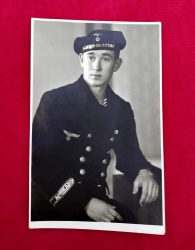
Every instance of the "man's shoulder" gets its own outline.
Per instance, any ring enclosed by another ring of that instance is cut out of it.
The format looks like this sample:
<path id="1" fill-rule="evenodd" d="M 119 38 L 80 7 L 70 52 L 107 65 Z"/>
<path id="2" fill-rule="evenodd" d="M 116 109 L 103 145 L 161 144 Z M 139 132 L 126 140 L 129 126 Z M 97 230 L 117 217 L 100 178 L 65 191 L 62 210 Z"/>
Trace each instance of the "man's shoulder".
<path id="1" fill-rule="evenodd" d="M 61 103 L 72 102 L 70 101 L 74 100 L 75 94 L 76 92 L 74 83 L 71 83 L 64 86 L 47 91 L 44 93 L 42 99 L 48 100 L 48 99 L 52 101 L 53 102 L 61 104 Z"/>
<path id="2" fill-rule="evenodd" d="M 112 100 L 115 106 L 119 108 L 125 108 L 129 107 L 130 104 L 121 97 L 114 92 L 111 88 L 109 88 L 110 96 L 110 97 Z"/>
<path id="3" fill-rule="evenodd" d="M 55 88 L 51 90 L 45 92 L 44 95 L 48 95 L 52 97 L 60 97 L 66 95 L 67 95 L 71 92 L 73 92 L 74 88 L 74 84 L 72 83 L 65 85 L 58 88 Z"/>

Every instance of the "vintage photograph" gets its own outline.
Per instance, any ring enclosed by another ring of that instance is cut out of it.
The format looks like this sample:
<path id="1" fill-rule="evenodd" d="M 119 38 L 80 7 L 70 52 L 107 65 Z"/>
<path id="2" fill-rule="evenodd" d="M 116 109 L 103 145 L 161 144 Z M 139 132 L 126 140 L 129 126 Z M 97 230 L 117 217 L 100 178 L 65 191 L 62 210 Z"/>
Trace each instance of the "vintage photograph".
<path id="1" fill-rule="evenodd" d="M 165 234 L 164 187 L 163 143 L 162 124 L 162 82 L 161 23 L 157 22 L 150 23 L 120 22 L 102 22 L 44 19 L 32 19 L 31 24 L 31 121 L 29 195 L 29 228 L 73 228 L 160 234 Z"/>

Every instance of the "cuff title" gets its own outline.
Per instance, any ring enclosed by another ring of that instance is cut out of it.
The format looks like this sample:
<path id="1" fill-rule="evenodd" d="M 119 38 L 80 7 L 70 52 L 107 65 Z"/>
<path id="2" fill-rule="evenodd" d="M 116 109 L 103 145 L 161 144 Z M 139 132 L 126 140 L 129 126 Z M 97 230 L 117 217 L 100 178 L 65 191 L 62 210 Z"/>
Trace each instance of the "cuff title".
<path id="1" fill-rule="evenodd" d="M 50 199 L 50 202 L 54 207 L 64 196 L 72 187 L 75 183 L 74 179 L 73 178 L 69 178 L 60 188 L 54 196 Z"/>

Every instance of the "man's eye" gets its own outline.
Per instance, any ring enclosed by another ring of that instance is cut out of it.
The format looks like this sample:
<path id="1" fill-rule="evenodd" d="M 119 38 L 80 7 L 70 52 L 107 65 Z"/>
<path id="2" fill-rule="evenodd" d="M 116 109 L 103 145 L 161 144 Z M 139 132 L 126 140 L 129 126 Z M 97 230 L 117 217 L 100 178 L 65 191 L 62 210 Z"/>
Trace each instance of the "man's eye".
<path id="1" fill-rule="evenodd" d="M 104 61 L 110 61 L 110 59 L 108 58 L 103 58 Z"/>
<path id="2" fill-rule="evenodd" d="M 88 60 L 93 60 L 95 58 L 92 56 L 87 57 L 90 59 Z"/>

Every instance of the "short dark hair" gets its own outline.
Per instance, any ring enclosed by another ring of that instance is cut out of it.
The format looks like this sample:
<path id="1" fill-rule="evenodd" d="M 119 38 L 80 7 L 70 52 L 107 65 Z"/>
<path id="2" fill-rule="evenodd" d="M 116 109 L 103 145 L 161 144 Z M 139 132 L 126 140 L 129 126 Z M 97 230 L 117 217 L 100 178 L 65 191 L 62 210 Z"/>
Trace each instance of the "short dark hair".
<path id="1" fill-rule="evenodd" d="M 115 60 L 117 60 L 120 56 L 120 51 L 118 50 L 113 52 L 115 52 Z"/>

